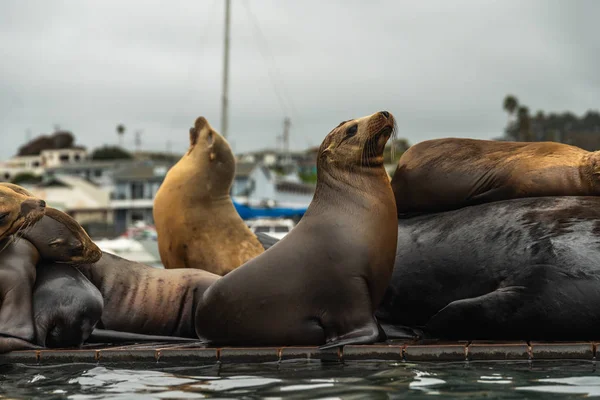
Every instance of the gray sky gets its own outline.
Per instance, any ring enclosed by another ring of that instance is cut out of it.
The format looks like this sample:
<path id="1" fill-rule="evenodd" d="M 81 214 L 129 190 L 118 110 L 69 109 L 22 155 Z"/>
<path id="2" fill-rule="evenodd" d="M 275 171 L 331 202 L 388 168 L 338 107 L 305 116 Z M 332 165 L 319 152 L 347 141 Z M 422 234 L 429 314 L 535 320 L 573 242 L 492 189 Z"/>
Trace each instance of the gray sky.
<path id="1" fill-rule="evenodd" d="M 566 0 L 470 0 L 373 1 L 343 0 L 232 0 L 229 140 L 236 152 L 275 146 L 287 113 L 292 119 L 291 146 L 298 149 L 320 144 L 325 135 L 341 121 L 386 109 L 397 117 L 400 137 L 407 137 L 411 143 L 438 137 L 490 138 L 500 136 L 507 119 L 501 104 L 506 93 L 513 93 L 533 111 L 571 111 L 579 115 L 587 110 L 600 108 L 600 42 L 597 30 L 600 1 Z M 126 124 L 125 145 L 134 149 L 134 131 L 143 130 L 143 149 L 165 150 L 170 139 L 172 151 L 184 152 L 188 143 L 188 130 L 197 116 L 204 115 L 216 129 L 220 128 L 224 0 L 113 0 L 93 1 L 1 0 L 0 5 L 0 160 L 10 157 L 24 141 L 28 128 L 33 135 L 52 132 L 55 123 L 75 133 L 78 143 L 91 147 L 117 143 L 116 124 Z"/>

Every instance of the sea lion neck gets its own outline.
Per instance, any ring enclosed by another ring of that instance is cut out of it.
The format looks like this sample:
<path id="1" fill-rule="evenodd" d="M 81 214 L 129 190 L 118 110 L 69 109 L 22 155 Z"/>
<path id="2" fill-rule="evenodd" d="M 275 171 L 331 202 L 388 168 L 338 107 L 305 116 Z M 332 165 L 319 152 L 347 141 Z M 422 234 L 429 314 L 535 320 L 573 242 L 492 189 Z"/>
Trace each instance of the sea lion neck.
<path id="1" fill-rule="evenodd" d="M 361 209 L 372 209 L 374 204 L 380 204 L 383 199 L 389 199 L 394 200 L 390 181 L 383 167 L 366 167 L 358 165 L 350 169 L 325 165 L 318 170 L 317 185 L 313 199 L 306 213 L 310 214 L 331 211 L 332 203 L 330 199 L 334 198 L 336 207 L 347 209 L 357 207 Z"/>

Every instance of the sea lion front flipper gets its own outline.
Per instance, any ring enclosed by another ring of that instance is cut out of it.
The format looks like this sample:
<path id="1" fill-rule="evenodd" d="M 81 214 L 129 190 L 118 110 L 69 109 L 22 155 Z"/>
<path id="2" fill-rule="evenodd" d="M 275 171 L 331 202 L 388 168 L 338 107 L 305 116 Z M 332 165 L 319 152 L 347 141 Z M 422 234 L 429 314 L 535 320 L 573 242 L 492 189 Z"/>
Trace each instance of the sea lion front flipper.
<path id="1" fill-rule="evenodd" d="M 371 344 L 377 342 L 382 341 L 382 334 L 385 339 L 385 333 L 381 328 L 377 322 L 373 321 L 371 323 L 364 327 L 342 335 L 331 339 L 328 339 L 324 345 L 319 346 L 319 350 L 324 350 L 336 347 L 341 347 L 345 345 Z"/>

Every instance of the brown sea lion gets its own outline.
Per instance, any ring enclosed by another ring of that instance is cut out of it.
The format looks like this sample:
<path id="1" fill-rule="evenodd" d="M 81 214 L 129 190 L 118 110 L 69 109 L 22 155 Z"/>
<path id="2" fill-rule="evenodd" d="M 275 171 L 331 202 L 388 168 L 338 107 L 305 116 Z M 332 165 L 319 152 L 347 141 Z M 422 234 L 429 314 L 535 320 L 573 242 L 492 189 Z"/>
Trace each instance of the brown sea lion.
<path id="1" fill-rule="evenodd" d="M 205 290 L 221 276 L 203 270 L 184 268 L 167 270 L 155 268 L 125 259 L 109 253 L 103 252 L 101 259 L 93 264 L 80 265 L 78 269 L 92 284 L 98 288 L 104 300 L 104 310 L 97 328 L 101 329 L 150 335 L 174 336 L 189 338 L 196 338 L 194 323 L 194 313 L 198 302 Z"/>
<path id="2" fill-rule="evenodd" d="M 44 201 L 12 189 L 4 185 L 0 185 L 0 334 L 5 337 L 0 339 L 0 350 L 12 349 L 13 342 L 29 341 L 33 339 L 34 331 L 31 309 L 31 297 L 32 289 L 35 278 L 35 266 L 39 259 L 39 255 L 33 246 L 20 238 L 25 231 L 33 226 L 43 217 L 45 210 L 45 205 Z"/>
<path id="3" fill-rule="evenodd" d="M 574 146 L 553 142 L 512 142 L 470 139 L 448 138 L 424 141 L 410 147 L 401 157 L 392 180 L 392 184 L 399 216 L 444 211 L 487 202 L 527 197 L 600 195 L 600 152 L 589 152 Z"/>
<path id="4" fill-rule="evenodd" d="M 35 246 L 39 253 L 41 260 L 48 262 L 68 263 L 73 265 L 85 263 L 93 263 L 97 261 L 101 258 L 102 252 L 79 223 L 67 214 L 51 207 L 47 207 L 44 217 L 31 229 L 26 232 L 23 237 Z"/>
<path id="5" fill-rule="evenodd" d="M 230 147 L 226 140 L 213 129 L 204 117 L 198 117 L 190 131 L 190 146 L 187 152 L 168 172 L 155 197 L 153 211 L 161 260 L 165 268 L 193 268 L 202 269 L 220 275 L 224 275 L 263 252 L 263 247 L 238 214 L 231 200 L 230 191 L 235 172 L 235 160 Z"/>
<path id="6" fill-rule="evenodd" d="M 295 345 L 321 345 L 326 348 L 350 344 L 371 343 L 380 339 L 380 329 L 373 315 L 389 283 L 395 258 L 397 235 L 397 222 L 393 193 L 383 163 L 384 147 L 395 127 L 394 116 L 384 111 L 358 119 L 343 122 L 330 132 L 320 146 L 317 164 L 317 185 L 313 199 L 302 219 L 291 232 L 263 253 L 215 282 L 205 293 L 196 312 L 196 330 L 200 339 L 210 345 L 248 345 L 252 346 Z"/>
<path id="7" fill-rule="evenodd" d="M 24 236 L 28 240 L 37 248 L 44 262 L 37 266 L 37 277 L 33 293 L 33 310 L 36 332 L 36 345 L 57 348 L 79 347 L 86 341 L 102 342 L 145 341 L 182 341 L 182 338 L 135 335 L 125 332 L 108 331 L 95 328 L 101 319 L 104 309 L 104 300 L 99 289 L 90 282 L 77 268 L 81 263 L 92 264 L 102 258 L 102 253 L 80 225 L 70 216 L 60 211 L 48 207 L 45 215 L 40 222 Z"/>

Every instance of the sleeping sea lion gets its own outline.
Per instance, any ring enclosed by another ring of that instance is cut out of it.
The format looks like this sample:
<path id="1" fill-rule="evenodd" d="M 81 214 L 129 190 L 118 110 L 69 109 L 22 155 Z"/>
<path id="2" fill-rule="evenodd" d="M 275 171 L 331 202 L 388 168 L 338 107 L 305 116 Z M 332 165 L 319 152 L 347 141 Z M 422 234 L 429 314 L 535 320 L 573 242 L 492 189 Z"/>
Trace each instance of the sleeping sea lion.
<path id="1" fill-rule="evenodd" d="M 600 152 L 589 152 L 574 146 L 553 142 L 511 142 L 487 140 L 447 138 L 420 142 L 410 147 L 401 157 L 392 180 L 398 213 L 400 217 L 455 209 L 470 205 L 515 198 L 550 196 L 577 196 L 600 195 Z"/>
<path id="2" fill-rule="evenodd" d="M 395 266 L 391 282 L 376 315 L 388 334 L 392 331 L 414 333 L 425 337 L 452 340 L 489 340 L 588 341 L 597 339 L 600 318 L 600 197 L 592 196 L 541 197 L 505 200 L 482 204 L 445 212 L 398 220 L 398 240 Z"/>
<path id="3" fill-rule="evenodd" d="M 221 276 L 203 270 L 184 268 L 166 270 L 155 268 L 119 257 L 104 251 L 99 261 L 93 264 L 78 265 L 78 270 L 99 290 L 104 300 L 104 311 L 96 329 L 151 335 L 197 338 L 194 326 L 194 313 L 198 302 L 205 290 Z"/>

